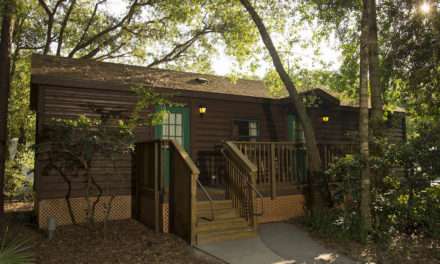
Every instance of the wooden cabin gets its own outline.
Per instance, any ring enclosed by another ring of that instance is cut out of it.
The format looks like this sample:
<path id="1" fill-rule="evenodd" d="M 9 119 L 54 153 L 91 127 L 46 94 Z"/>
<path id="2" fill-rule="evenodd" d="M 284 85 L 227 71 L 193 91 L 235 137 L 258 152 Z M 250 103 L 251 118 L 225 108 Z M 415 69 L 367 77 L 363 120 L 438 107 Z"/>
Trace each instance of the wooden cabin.
<path id="1" fill-rule="evenodd" d="M 117 195 L 110 215 L 111 219 L 135 218 L 159 231 L 175 233 L 191 243 L 201 243 L 223 239 L 230 239 L 255 235 L 259 223 L 279 221 L 303 215 L 304 199 L 302 192 L 306 176 L 304 139 L 301 128 L 296 119 L 296 114 L 288 99 L 271 96 L 262 81 L 240 79 L 234 82 L 225 77 L 211 75 L 155 69 L 126 65 L 48 56 L 34 55 L 32 59 L 31 106 L 37 117 L 36 143 L 44 136 L 44 127 L 52 118 L 74 118 L 81 114 L 93 115 L 92 107 L 108 110 L 131 110 L 137 99 L 131 88 L 135 85 L 141 84 L 152 88 L 159 93 L 172 94 L 172 100 L 181 103 L 181 107 L 171 108 L 162 124 L 154 127 L 139 127 L 136 132 L 137 143 L 135 154 L 123 156 L 118 162 L 118 168 L 122 171 L 121 178 L 108 180 L 105 176 L 108 165 L 105 160 L 97 160 L 92 166 L 92 172 L 99 183 L 105 183 L 109 192 Z M 343 103 L 336 97 L 321 89 L 313 89 L 302 94 L 309 101 L 308 112 L 314 126 L 324 165 L 328 165 L 335 157 L 354 151 L 356 146 L 358 123 L 358 108 Z M 65 198 L 67 187 L 59 175 L 48 173 L 44 168 L 44 157 L 37 155 L 35 176 L 36 210 L 39 226 L 45 229 L 49 217 L 55 218 L 58 224 L 70 224 Z M 73 183 L 70 201 L 77 219 L 83 219 L 85 207 L 83 181 L 79 179 Z M 405 139 L 405 115 L 401 112 L 395 112 L 390 120 L 387 132 L 391 140 L 400 141 Z M 98 209 L 96 216 L 102 220 L 104 213 Z M 108 192 L 102 199 L 108 199 Z"/>

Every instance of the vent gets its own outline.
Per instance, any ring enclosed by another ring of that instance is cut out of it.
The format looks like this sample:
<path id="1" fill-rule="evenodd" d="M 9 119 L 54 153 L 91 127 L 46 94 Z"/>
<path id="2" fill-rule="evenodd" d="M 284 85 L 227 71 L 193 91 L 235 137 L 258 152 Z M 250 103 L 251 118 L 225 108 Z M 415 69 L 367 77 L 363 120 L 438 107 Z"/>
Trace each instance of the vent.
<path id="1" fill-rule="evenodd" d="M 206 84 L 210 81 L 208 79 L 200 77 L 198 77 L 194 79 L 197 83 L 202 84 Z"/>

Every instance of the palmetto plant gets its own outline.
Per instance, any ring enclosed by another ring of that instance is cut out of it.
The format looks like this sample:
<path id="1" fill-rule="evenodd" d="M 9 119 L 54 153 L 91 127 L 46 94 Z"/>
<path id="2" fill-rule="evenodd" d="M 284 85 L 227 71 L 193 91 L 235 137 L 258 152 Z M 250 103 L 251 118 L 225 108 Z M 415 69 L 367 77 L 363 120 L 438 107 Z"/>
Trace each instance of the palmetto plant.
<path id="1" fill-rule="evenodd" d="M 7 228 L 2 239 L 1 238 L 0 253 L 0 264 L 31 264 L 35 263 L 33 256 L 30 250 L 31 246 L 29 245 L 29 241 L 25 239 L 13 238 L 15 239 L 9 239 L 7 235 L 9 233 Z"/>

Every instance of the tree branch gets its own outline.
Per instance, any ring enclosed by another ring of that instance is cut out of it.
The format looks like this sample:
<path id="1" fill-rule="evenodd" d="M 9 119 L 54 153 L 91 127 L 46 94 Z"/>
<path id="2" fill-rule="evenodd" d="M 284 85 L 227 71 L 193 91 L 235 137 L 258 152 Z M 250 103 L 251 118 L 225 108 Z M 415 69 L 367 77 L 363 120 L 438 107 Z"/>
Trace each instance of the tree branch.
<path id="1" fill-rule="evenodd" d="M 195 33 L 193 37 L 183 43 L 177 44 L 175 46 L 172 50 L 159 59 L 155 59 L 153 62 L 146 66 L 148 67 L 148 68 L 156 66 L 162 63 L 163 63 L 175 60 L 179 57 L 201 37 L 210 33 L 212 33 L 216 31 L 212 30 L 206 28 L 202 30 Z"/>
<path id="2" fill-rule="evenodd" d="M 54 21 L 54 15 L 56 12 L 59 6 L 64 0 L 58 0 L 55 5 L 54 9 L 51 11 L 49 7 L 44 1 L 45 0 L 38 0 L 39 3 L 41 7 L 45 10 L 46 14 L 48 17 L 47 28 L 46 35 L 46 39 L 45 48 L 44 46 L 43 54 L 48 54 L 50 50 L 50 45 L 52 41 L 52 32 Z"/>
<path id="3" fill-rule="evenodd" d="M 99 32 L 93 36 L 88 39 L 87 40 L 78 42 L 77 44 L 72 50 L 69 54 L 68 57 L 72 58 L 78 51 L 85 48 L 89 46 L 107 34 L 121 27 L 125 24 L 129 24 L 135 13 L 135 9 L 139 6 L 151 5 L 151 2 L 149 1 L 145 3 L 139 4 L 138 0 L 135 0 L 131 6 L 130 7 L 126 15 L 117 23 L 113 25 L 109 26 L 105 29 Z"/>
<path id="4" fill-rule="evenodd" d="M 78 42 L 78 44 L 83 42 L 85 37 L 86 36 L 91 25 L 94 20 L 95 17 L 98 9 L 99 5 L 107 1 L 108 0 L 101 0 L 96 3 L 94 9 L 90 18 L 85 28 L 84 29 L 82 34 Z"/>
<path id="5" fill-rule="evenodd" d="M 64 32 L 66 27 L 72 11 L 76 3 L 76 0 L 72 0 L 72 1 L 67 11 L 61 24 L 61 26 L 58 40 L 58 44 L 56 54 L 58 56 L 60 56 L 62 46 L 63 42 Z"/>

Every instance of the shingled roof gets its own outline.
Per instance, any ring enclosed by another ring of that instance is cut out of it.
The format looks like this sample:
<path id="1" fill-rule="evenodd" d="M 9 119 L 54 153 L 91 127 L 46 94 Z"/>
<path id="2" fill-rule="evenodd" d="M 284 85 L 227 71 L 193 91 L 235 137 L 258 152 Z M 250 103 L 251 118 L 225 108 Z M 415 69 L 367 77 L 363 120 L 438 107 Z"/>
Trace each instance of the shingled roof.
<path id="1" fill-rule="evenodd" d="M 107 87 L 118 87 L 128 89 L 132 86 L 138 84 L 146 85 L 157 88 L 166 88 L 170 89 L 223 94 L 255 97 L 258 98 L 273 98 L 265 86 L 263 81 L 239 79 L 233 82 L 228 78 L 214 75 L 175 71 L 112 63 L 81 59 L 73 59 L 60 57 L 40 55 L 32 55 L 32 84 L 64 85 L 78 81 L 82 83 L 102 83 Z"/>

